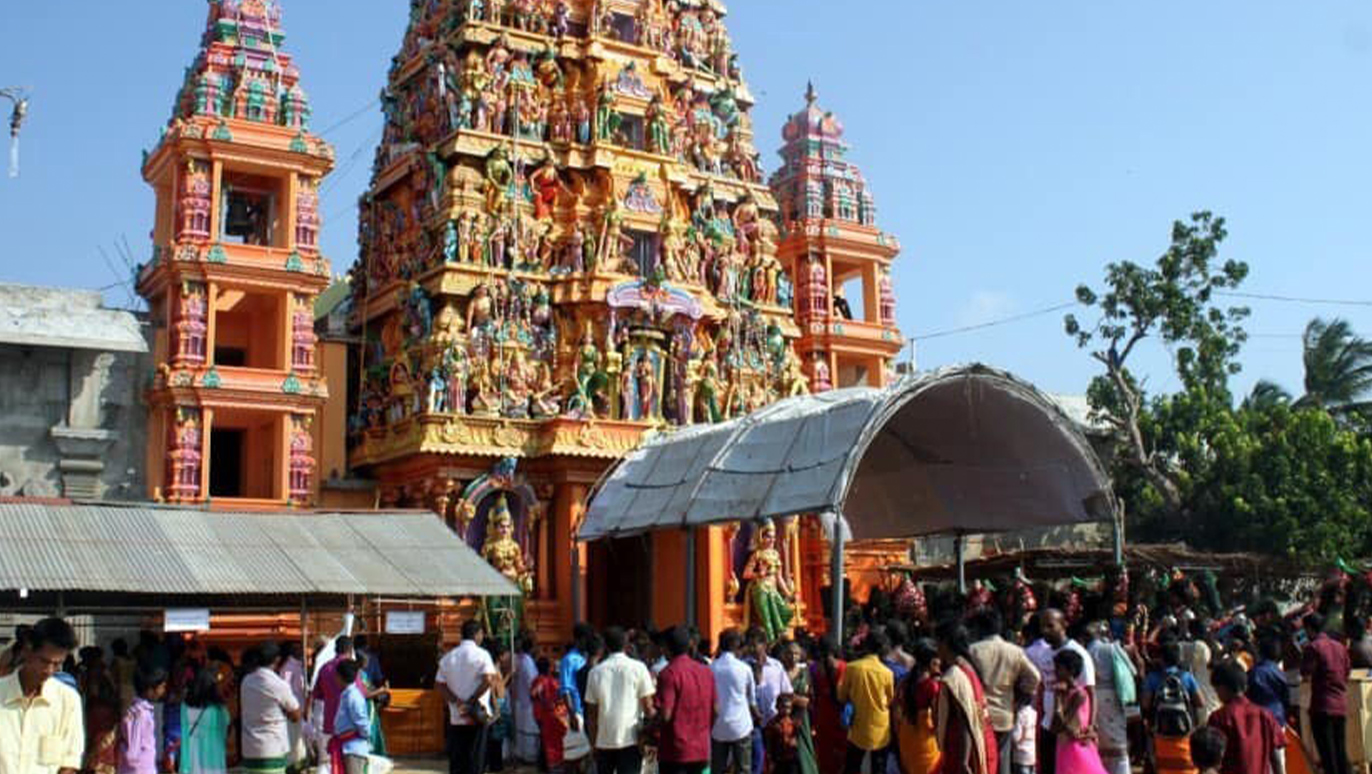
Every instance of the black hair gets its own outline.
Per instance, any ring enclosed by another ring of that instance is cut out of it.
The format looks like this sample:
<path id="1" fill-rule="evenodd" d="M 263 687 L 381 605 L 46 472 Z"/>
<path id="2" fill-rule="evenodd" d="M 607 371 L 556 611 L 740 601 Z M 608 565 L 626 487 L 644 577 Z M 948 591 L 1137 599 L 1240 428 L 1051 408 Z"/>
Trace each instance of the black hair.
<path id="1" fill-rule="evenodd" d="M 342 654 L 348 652 L 353 652 L 355 649 L 355 643 L 352 637 L 345 635 L 340 635 L 334 640 L 335 654 Z"/>
<path id="2" fill-rule="evenodd" d="M 1245 693 L 1247 685 L 1247 676 L 1242 667 L 1235 663 L 1227 661 L 1216 666 L 1211 673 L 1211 682 L 1217 688 L 1224 688 L 1237 697 Z"/>
<path id="3" fill-rule="evenodd" d="M 360 651 L 366 649 L 368 645 L 368 640 L 366 635 L 360 634 L 354 638 L 354 645 L 356 650 Z"/>
<path id="4" fill-rule="evenodd" d="M 125 657 L 128 653 L 128 645 L 126 640 L 122 638 L 116 638 L 111 644 L 111 652 L 116 657 Z"/>
<path id="5" fill-rule="evenodd" d="M 360 667 L 359 663 L 355 660 L 348 659 L 340 662 L 336 669 L 336 673 L 343 683 L 347 684 L 351 684 L 356 680 Z"/>
<path id="6" fill-rule="evenodd" d="M 910 653 L 919 667 L 929 667 L 938 655 L 937 645 L 935 641 L 926 637 L 922 637 L 914 640 L 912 644 Z"/>
<path id="7" fill-rule="evenodd" d="M 1223 761 L 1227 742 L 1225 734 L 1218 729 L 1208 726 L 1204 726 L 1195 731 L 1190 738 L 1190 752 L 1192 764 L 1201 769 L 1214 769 L 1219 767 Z"/>
<path id="8" fill-rule="evenodd" d="M 255 649 L 258 660 L 259 666 L 272 667 L 280 660 L 282 654 L 280 646 L 275 642 L 271 641 L 267 641 L 262 643 Z"/>
<path id="9" fill-rule="evenodd" d="M 664 639 L 667 651 L 674 657 L 680 656 L 685 654 L 689 651 L 691 638 L 689 632 L 685 627 L 679 626 L 674 626 L 666 632 Z"/>
<path id="10" fill-rule="evenodd" d="M 138 668 L 133 677 L 134 689 L 139 696 L 144 696 L 152 689 L 167 682 L 168 678 L 166 671 L 157 667 L 147 666 Z"/>
<path id="11" fill-rule="evenodd" d="M 594 628 L 585 622 L 579 622 L 573 625 L 573 639 L 572 643 L 574 647 L 584 649 L 591 635 L 594 634 Z"/>
<path id="12" fill-rule="evenodd" d="M 1000 634 L 1003 628 L 1003 620 L 998 610 L 990 605 L 979 609 L 970 617 L 967 624 L 972 636 L 979 640 L 986 639 L 994 635 Z"/>
<path id="13" fill-rule="evenodd" d="M 526 632 L 521 635 L 518 642 L 518 648 L 520 653 L 530 653 L 534 650 L 535 644 L 534 638 Z"/>
<path id="14" fill-rule="evenodd" d="M 1317 612 L 1311 612 L 1304 617 L 1303 624 L 1304 628 L 1308 631 L 1319 633 L 1323 631 L 1325 626 L 1325 620 L 1324 616 Z"/>
<path id="15" fill-rule="evenodd" d="M 1166 667 L 1178 667 L 1181 663 L 1181 643 L 1174 639 L 1163 639 L 1160 648 L 1161 660 Z"/>
<path id="16" fill-rule="evenodd" d="M 890 647 L 890 641 L 885 631 L 882 627 L 877 627 L 870 630 L 863 641 L 862 648 L 864 653 L 873 654 L 880 656 L 886 653 Z"/>
<path id="17" fill-rule="evenodd" d="M 1280 638 L 1274 634 L 1267 634 L 1259 638 L 1258 647 L 1258 652 L 1261 658 L 1274 662 L 1278 662 L 1282 659 L 1283 647 L 1282 642 Z"/>
<path id="18" fill-rule="evenodd" d="M 483 625 L 477 618 L 471 618 L 463 623 L 461 629 L 461 638 L 464 640 L 474 640 L 477 636 L 483 632 Z"/>
<path id="19" fill-rule="evenodd" d="M 604 642 L 609 653 L 619 653 L 624 651 L 628 639 L 624 629 L 617 626 L 609 626 L 604 633 Z"/>
<path id="20" fill-rule="evenodd" d="M 736 652 L 741 647 L 743 639 L 738 630 L 730 627 L 720 634 L 720 654 Z"/>
<path id="21" fill-rule="evenodd" d="M 886 623 L 886 633 L 889 639 L 891 648 L 903 648 L 910 640 L 910 636 L 908 627 L 904 622 L 894 618 Z"/>
<path id="22" fill-rule="evenodd" d="M 759 643 L 767 644 L 768 640 L 767 634 L 765 630 L 759 626 L 753 626 L 748 629 L 745 636 L 748 645 L 755 645 Z"/>
<path id="23" fill-rule="evenodd" d="M 1064 668 L 1075 679 L 1080 677 L 1084 667 L 1084 661 L 1081 655 L 1076 651 L 1070 648 L 1063 648 L 1056 653 L 1053 660 L 1055 666 Z"/>
<path id="24" fill-rule="evenodd" d="M 936 635 L 939 641 L 955 655 L 967 661 L 974 671 L 978 671 L 976 663 L 970 653 L 970 636 L 966 627 L 957 618 L 951 618 L 943 621 L 936 627 Z"/>
<path id="25" fill-rule="evenodd" d="M 1367 619 L 1360 615 L 1353 614 L 1345 616 L 1344 623 L 1345 632 L 1348 636 L 1350 642 L 1361 638 L 1367 635 Z"/>
<path id="26" fill-rule="evenodd" d="M 77 647 L 77 639 L 74 629 L 62 618 L 50 617 L 37 622 L 27 633 L 26 641 L 29 648 L 36 652 L 46 645 L 51 645 L 63 651 L 71 651 Z"/>
<path id="27" fill-rule="evenodd" d="M 187 692 L 186 703 L 195 708 L 203 708 L 213 705 L 222 705 L 224 701 L 219 689 L 219 676 L 217 670 L 208 666 L 204 666 L 197 671 Z"/>
<path id="28" fill-rule="evenodd" d="M 552 671 L 552 662 L 548 657 L 544 656 L 538 658 L 535 663 L 536 671 L 538 675 L 550 675 Z"/>

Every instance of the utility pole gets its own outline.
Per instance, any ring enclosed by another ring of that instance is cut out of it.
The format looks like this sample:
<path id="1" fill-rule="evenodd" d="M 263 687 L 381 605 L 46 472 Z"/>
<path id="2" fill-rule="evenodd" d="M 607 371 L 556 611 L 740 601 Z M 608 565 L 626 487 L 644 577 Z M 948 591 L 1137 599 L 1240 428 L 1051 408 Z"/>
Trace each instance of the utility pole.
<path id="1" fill-rule="evenodd" d="M 21 126 L 27 115 L 29 102 L 26 89 L 19 87 L 0 88 L 0 96 L 9 100 L 13 104 L 10 122 L 10 152 L 9 177 L 14 178 L 19 176 L 19 134 Z"/>

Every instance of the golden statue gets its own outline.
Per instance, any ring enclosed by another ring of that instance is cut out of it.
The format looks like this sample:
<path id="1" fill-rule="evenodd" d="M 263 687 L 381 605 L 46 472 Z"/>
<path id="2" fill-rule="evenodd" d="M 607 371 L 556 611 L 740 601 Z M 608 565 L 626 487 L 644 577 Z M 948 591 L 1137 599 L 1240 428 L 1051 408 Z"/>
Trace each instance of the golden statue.
<path id="1" fill-rule="evenodd" d="M 506 495 L 502 493 L 498 495 L 488 517 L 485 540 L 481 552 L 482 556 L 489 564 L 508 578 L 525 594 L 531 593 L 533 588 L 533 576 L 525 561 L 523 549 L 514 538 L 514 522 L 508 506 Z M 512 632 L 519 632 L 523 611 L 523 597 L 512 599 L 497 597 L 488 599 L 485 603 L 487 630 L 502 641 Z"/>

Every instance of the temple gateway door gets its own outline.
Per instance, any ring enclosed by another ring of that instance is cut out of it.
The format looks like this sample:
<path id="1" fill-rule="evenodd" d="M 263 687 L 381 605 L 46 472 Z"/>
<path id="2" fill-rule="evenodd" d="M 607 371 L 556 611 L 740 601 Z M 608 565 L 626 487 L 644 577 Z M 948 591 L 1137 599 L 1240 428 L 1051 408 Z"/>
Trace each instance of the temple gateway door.
<path id="1" fill-rule="evenodd" d="M 651 620 L 652 579 L 651 568 L 651 535 L 646 535 L 600 540 L 589 543 L 587 585 L 589 622 L 599 630 L 614 624 L 624 627 L 641 627 L 650 623 L 660 628 L 665 623 Z"/>

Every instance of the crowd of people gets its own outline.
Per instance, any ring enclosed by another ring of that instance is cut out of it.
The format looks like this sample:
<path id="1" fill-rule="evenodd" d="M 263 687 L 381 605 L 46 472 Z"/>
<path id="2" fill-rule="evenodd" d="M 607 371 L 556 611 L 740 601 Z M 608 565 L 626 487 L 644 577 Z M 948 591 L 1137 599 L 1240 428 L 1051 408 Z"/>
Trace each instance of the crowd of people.
<path id="1" fill-rule="evenodd" d="M 16 628 L 13 642 L 0 656 L 0 772 L 7 774 L 166 774 L 223 774 L 236 767 L 254 774 L 278 774 L 306 768 L 310 743 L 317 743 L 321 771 L 360 773 L 372 754 L 386 752 L 377 710 L 389 692 L 377 660 L 345 636 L 333 645 L 336 655 L 320 667 L 316 680 L 310 682 L 299 642 L 264 642 L 245 651 L 237 665 L 226 651 L 177 634 L 160 637 L 144 630 L 132 650 L 122 638 L 112 641 L 108 654 L 98 646 L 78 647 L 73 627 L 59 617 Z"/>
<path id="2" fill-rule="evenodd" d="M 483 774 L 520 761 L 557 774 L 831 774 L 1127 774 L 1140 769 L 1151 774 L 1347 774 L 1352 770 L 1345 745 L 1350 672 L 1372 667 L 1372 642 L 1366 621 L 1352 614 L 1325 617 L 1315 608 L 1284 617 L 1268 602 L 1213 623 L 1181 604 L 1164 611 L 1158 620 L 1068 614 L 1057 608 L 1022 611 L 972 598 L 934 617 L 891 614 L 874 606 L 851 610 L 844 641 L 805 633 L 770 639 L 762 628 L 724 630 L 712 643 L 686 625 L 654 631 L 576 626 L 571 644 L 544 656 L 526 636 L 511 649 L 486 636 L 479 618 L 462 624 L 460 644 L 440 657 L 433 684 L 448 705 L 449 774 Z M 78 649 L 70 625 L 55 617 L 17 631 L 15 644 L 0 655 L 0 772 L 220 773 L 232 766 L 260 774 L 282 774 L 315 765 L 319 774 L 364 774 L 386 750 L 378 712 L 389 696 L 379 661 L 362 640 L 341 635 L 315 653 L 308 670 L 298 643 L 265 642 L 245 652 L 237 666 L 226 652 L 177 636 L 141 635 L 132 650 L 123 642 Z"/>

